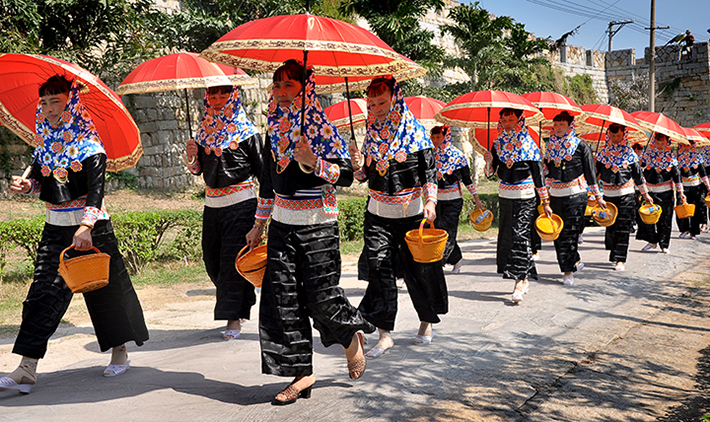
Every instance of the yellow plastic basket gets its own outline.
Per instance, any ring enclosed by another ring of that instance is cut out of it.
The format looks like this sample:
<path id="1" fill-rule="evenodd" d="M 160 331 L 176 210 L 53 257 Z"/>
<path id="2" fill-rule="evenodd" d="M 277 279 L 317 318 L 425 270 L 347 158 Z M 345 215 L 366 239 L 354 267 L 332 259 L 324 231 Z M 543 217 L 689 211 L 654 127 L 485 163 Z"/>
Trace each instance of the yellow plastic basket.
<path id="1" fill-rule="evenodd" d="M 662 211 L 661 205 L 651 204 L 645 204 L 639 209 L 639 213 L 643 223 L 651 225 L 655 224 L 659 221 Z"/>
<path id="2" fill-rule="evenodd" d="M 537 232 L 542 240 L 551 241 L 556 240 L 564 227 L 564 223 L 560 216 L 553 214 L 552 219 L 543 214 L 537 217 L 535 221 L 535 228 Z"/>
<path id="3" fill-rule="evenodd" d="M 606 202 L 607 207 L 606 211 L 597 205 L 591 211 L 593 219 L 602 227 L 607 227 L 612 226 L 615 222 L 618 215 L 618 208 L 612 202 Z"/>
<path id="4" fill-rule="evenodd" d="M 430 222 L 431 228 L 424 230 L 424 225 L 428 219 L 423 219 L 418 229 L 411 230 L 406 233 L 405 240 L 412 254 L 414 261 L 422 263 L 430 263 L 440 261 L 443 257 L 444 251 L 448 237 L 448 233 L 446 231 L 434 228 L 434 224 Z"/>
<path id="5" fill-rule="evenodd" d="M 695 210 L 695 205 L 693 204 L 682 203 L 674 208 L 675 211 L 679 219 L 689 218 L 694 216 Z"/>
<path id="6" fill-rule="evenodd" d="M 487 231 L 491 227 L 493 220 L 493 214 L 490 210 L 486 209 L 478 209 L 469 214 L 469 220 L 476 230 L 482 232 Z"/>
<path id="7" fill-rule="evenodd" d="M 67 251 L 74 248 L 74 244 L 61 251 L 58 270 L 67 285 L 73 293 L 84 293 L 99 289 L 106 286 L 109 282 L 110 260 L 110 255 L 102 252 L 94 246 L 92 249 L 97 254 L 84 255 L 69 259 L 64 260 L 64 256 Z"/>
<path id="8" fill-rule="evenodd" d="M 262 287 L 263 279 L 265 274 L 267 262 L 267 245 L 265 244 L 246 252 L 248 245 L 240 250 L 235 261 L 235 265 L 237 272 L 241 275 L 257 288 Z"/>

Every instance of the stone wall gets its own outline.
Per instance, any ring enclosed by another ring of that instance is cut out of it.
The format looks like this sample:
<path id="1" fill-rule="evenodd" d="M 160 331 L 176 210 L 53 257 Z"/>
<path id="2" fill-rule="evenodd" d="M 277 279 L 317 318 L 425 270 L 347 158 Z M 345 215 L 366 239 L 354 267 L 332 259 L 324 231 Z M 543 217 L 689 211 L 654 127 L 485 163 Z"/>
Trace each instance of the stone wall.
<path id="1" fill-rule="evenodd" d="M 599 50 L 587 50 L 583 47 L 577 46 L 568 45 L 560 47 L 557 51 L 549 52 L 547 56 L 553 66 L 561 70 L 564 75 L 571 77 L 578 75 L 588 75 L 592 78 L 594 91 L 595 89 L 599 103 L 607 103 L 609 98 L 606 76 L 605 65 L 607 53 Z"/>

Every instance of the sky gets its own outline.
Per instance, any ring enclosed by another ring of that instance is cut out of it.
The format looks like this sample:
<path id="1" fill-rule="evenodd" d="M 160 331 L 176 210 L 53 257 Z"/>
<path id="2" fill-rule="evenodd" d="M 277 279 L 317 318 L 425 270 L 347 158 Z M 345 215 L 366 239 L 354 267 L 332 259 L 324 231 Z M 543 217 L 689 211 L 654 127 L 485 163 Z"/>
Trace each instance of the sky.
<path id="1" fill-rule="evenodd" d="M 651 0 L 479 0 L 480 6 L 497 16 L 510 16 L 518 22 L 525 23 L 525 29 L 539 37 L 550 37 L 554 40 L 582 24 L 575 35 L 568 38 L 567 44 L 582 46 L 589 49 L 607 50 L 608 44 L 607 28 L 610 21 L 635 20 L 633 24 L 626 25 L 613 36 L 613 50 L 636 48 L 636 57 L 642 57 L 644 49 L 650 43 L 650 31 L 644 29 L 650 27 L 650 16 Z M 656 31 L 656 46 L 662 45 L 675 36 L 690 29 L 697 42 L 710 40 L 710 0 L 656 0 L 656 26 L 670 26 L 670 29 Z M 464 0 L 465 4 L 474 1 Z"/>

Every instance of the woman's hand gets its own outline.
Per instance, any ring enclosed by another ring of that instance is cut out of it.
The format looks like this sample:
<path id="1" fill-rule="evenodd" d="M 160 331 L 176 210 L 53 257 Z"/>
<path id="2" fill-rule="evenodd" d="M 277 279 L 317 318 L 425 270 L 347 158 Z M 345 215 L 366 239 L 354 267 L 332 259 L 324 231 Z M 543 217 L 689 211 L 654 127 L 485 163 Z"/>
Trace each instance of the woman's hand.
<path id="1" fill-rule="evenodd" d="M 605 209 L 607 208 L 606 200 L 605 202 L 602 197 L 600 197 L 597 199 L 597 203 L 600 208 Z"/>
<path id="2" fill-rule="evenodd" d="M 92 249 L 93 243 L 91 233 L 92 228 L 87 226 L 81 225 L 74 235 L 73 240 L 73 244 L 76 250 L 81 251 L 87 251 Z"/>
<path id="3" fill-rule="evenodd" d="M 493 157 L 490 151 L 486 151 L 483 155 L 484 161 L 485 159 L 486 164 L 490 165 L 492 163 Z"/>
<path id="4" fill-rule="evenodd" d="M 310 147 L 306 139 L 302 136 L 295 146 L 293 155 L 295 160 L 300 163 L 311 168 L 315 168 L 317 160 L 317 156 L 313 152 Z"/>
<path id="5" fill-rule="evenodd" d="M 553 214 L 553 211 L 548 203 L 543 205 L 544 214 L 545 214 L 547 218 L 552 218 Z"/>
<path id="6" fill-rule="evenodd" d="M 427 201 L 424 207 L 423 214 L 424 218 L 425 218 L 430 222 L 434 222 L 436 218 L 436 203 L 432 201 Z"/>
<path id="7" fill-rule="evenodd" d="M 682 201 L 683 204 L 686 204 L 687 202 L 687 198 L 686 196 L 682 191 L 679 196 L 681 201 Z"/>
<path id="8" fill-rule="evenodd" d="M 190 139 L 187 143 L 186 148 L 187 159 L 191 162 L 195 160 L 198 154 L 198 148 L 196 142 L 192 139 Z"/>
<path id="9" fill-rule="evenodd" d="M 477 210 L 481 210 L 485 208 L 484 207 L 477 193 L 476 195 L 472 196 L 474 197 L 474 201 L 476 205 Z"/>
<path id="10" fill-rule="evenodd" d="M 349 149 L 352 165 L 354 171 L 358 171 L 362 167 L 363 163 L 363 157 L 358 147 L 354 143 L 349 145 Z"/>
<path id="11" fill-rule="evenodd" d="M 250 251 L 261 243 L 263 238 L 263 233 L 266 227 L 262 225 L 256 225 L 247 233 L 246 238 L 247 244 L 249 247 L 249 251 Z"/>
<path id="12" fill-rule="evenodd" d="M 31 183 L 28 179 L 22 178 L 18 176 L 12 176 L 12 182 L 9 188 L 11 192 L 23 194 L 28 193 L 31 189 Z"/>
<path id="13" fill-rule="evenodd" d="M 644 196 L 643 197 L 646 203 L 646 204 L 651 205 L 654 203 L 652 197 L 647 193 L 642 195 Z"/>

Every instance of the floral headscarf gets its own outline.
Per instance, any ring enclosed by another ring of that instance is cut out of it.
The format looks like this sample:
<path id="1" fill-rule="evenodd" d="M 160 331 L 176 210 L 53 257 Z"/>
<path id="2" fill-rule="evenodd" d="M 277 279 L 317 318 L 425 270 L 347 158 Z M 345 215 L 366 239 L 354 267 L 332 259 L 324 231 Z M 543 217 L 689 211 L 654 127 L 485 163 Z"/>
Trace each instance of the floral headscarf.
<path id="1" fill-rule="evenodd" d="M 501 121 L 498 122 L 498 136 L 493 144 L 501 161 L 505 162 L 507 167 L 511 168 L 515 162 L 526 161 L 540 161 L 541 157 L 540 150 L 528 132 L 525 122 L 525 118 L 521 115 L 516 126 L 511 133 L 504 131 Z"/>
<path id="2" fill-rule="evenodd" d="M 643 162 L 646 169 L 654 169 L 659 173 L 664 170 L 670 171 L 673 166 L 678 166 L 678 162 L 671 152 L 670 143 L 669 139 L 669 144 L 665 150 L 659 152 L 655 145 L 655 141 L 656 133 L 654 132 L 651 139 L 650 144 L 643 156 Z"/>
<path id="3" fill-rule="evenodd" d="M 36 114 L 36 142 L 38 146 L 33 153 L 33 158 L 40 166 L 42 175 L 48 178 L 51 174 L 60 183 L 66 183 L 69 169 L 75 172 L 82 171 L 82 161 L 91 156 L 98 154 L 106 154 L 104 147 L 91 117 L 81 102 L 79 96 L 79 88 L 75 80 L 73 81 L 65 108 L 57 124 L 53 126 L 42 113 L 41 105 L 38 103 Z"/>
<path id="4" fill-rule="evenodd" d="M 700 152 L 698 152 L 695 145 L 691 145 L 690 149 L 686 151 L 679 151 L 677 155 L 678 165 L 687 171 L 692 167 L 692 168 L 696 169 L 700 166 L 704 166 L 704 160 Z"/>
<path id="5" fill-rule="evenodd" d="M 435 151 L 435 155 L 437 171 L 437 175 L 440 180 L 444 174 L 450 175 L 456 170 L 468 166 L 468 162 L 462 151 L 452 145 L 451 141 L 452 137 L 451 128 L 448 126 L 443 126 L 442 130 L 447 131 L 443 141 Z"/>
<path id="6" fill-rule="evenodd" d="M 554 161 L 558 167 L 563 160 L 570 161 L 581 140 L 576 136 L 575 129 L 575 122 L 573 118 L 565 135 L 561 137 L 559 137 L 553 132 L 546 147 L 545 156 L 544 154 L 545 161 Z"/>
<path id="7" fill-rule="evenodd" d="M 314 73 L 310 69 L 304 86 L 306 107 L 305 118 L 305 137 L 315 155 L 324 158 L 344 158 L 349 159 L 347 145 L 333 124 L 329 120 L 316 97 Z M 301 135 L 302 92 L 293 100 L 289 107 L 285 109 L 279 107 L 277 101 L 271 96 L 268 107 L 268 123 L 267 132 L 271 141 L 271 148 L 279 168 L 285 169 L 293 158 L 293 152 L 296 144 L 299 140 Z"/>
<path id="8" fill-rule="evenodd" d="M 628 137 L 629 131 L 628 127 L 624 127 L 623 140 L 618 144 L 612 144 L 608 130 L 606 132 L 605 145 L 597 154 L 597 158 L 596 159 L 606 167 L 616 173 L 622 168 L 627 168 L 634 163 L 639 161 L 639 157 L 628 144 Z"/>
<path id="9" fill-rule="evenodd" d="M 404 162 L 408 154 L 434 147 L 425 128 L 417 121 L 405 102 L 399 85 L 395 80 L 392 96 L 392 104 L 384 122 L 379 122 L 371 111 L 368 103 L 367 132 L 362 151 L 366 159 L 366 165 L 369 166 L 374 159 L 376 163 L 376 168 L 380 175 L 384 176 L 389 166 L 389 161 L 393 159 L 399 162 Z"/>
<path id="10" fill-rule="evenodd" d="M 198 144 L 203 147 L 205 154 L 209 154 L 213 152 L 217 157 L 221 156 L 223 150 L 229 148 L 234 150 L 238 148 L 238 144 L 243 141 L 258 133 L 257 129 L 247 117 L 239 98 L 238 88 L 236 86 L 232 88 L 230 97 L 224 106 L 220 111 L 216 111 L 209 103 L 208 98 L 208 90 L 205 91 L 204 105 L 205 113 L 201 122 L 196 138 Z"/>
<path id="11" fill-rule="evenodd" d="M 702 158 L 705 166 L 710 166 L 710 146 L 704 146 L 700 152 Z"/>

